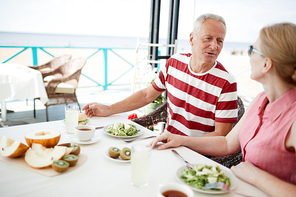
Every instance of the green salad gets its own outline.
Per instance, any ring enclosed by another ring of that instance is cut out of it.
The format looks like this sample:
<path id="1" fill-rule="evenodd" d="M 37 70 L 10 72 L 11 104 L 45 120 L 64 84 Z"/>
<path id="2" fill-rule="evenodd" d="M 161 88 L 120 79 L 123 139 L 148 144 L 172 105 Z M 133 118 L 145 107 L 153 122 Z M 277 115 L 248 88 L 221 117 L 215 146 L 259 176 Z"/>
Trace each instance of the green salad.
<path id="1" fill-rule="evenodd" d="M 204 186 L 208 183 L 221 182 L 225 183 L 229 188 L 231 184 L 229 177 L 226 176 L 221 170 L 218 166 L 201 165 L 197 165 L 192 169 L 188 169 L 190 168 L 183 169 L 182 173 L 183 174 L 179 177 L 184 180 L 184 182 L 192 186 L 193 187 L 200 189 L 204 189 Z"/>
<path id="2" fill-rule="evenodd" d="M 116 123 L 113 125 L 109 126 L 106 132 L 116 136 L 134 136 L 141 130 L 137 130 L 136 126 L 132 124 L 126 123 Z"/>

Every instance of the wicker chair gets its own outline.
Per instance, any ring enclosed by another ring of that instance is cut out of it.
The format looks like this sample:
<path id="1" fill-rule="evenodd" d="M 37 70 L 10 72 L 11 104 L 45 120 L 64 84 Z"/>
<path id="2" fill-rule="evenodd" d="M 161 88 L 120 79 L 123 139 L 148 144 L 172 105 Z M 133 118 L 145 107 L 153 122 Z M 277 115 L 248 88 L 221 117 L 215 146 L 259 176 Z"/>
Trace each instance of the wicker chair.
<path id="1" fill-rule="evenodd" d="M 77 88 L 81 72 L 82 69 L 86 63 L 86 59 L 84 58 L 75 58 L 77 59 L 72 59 L 63 65 L 59 67 L 53 72 L 51 74 L 51 78 L 46 84 L 45 82 L 46 91 L 48 96 L 48 100 L 45 104 L 46 108 L 46 118 L 48 122 L 48 107 L 52 105 L 56 105 L 73 103 L 77 103 L 80 110 L 80 106 L 77 99 L 76 92 L 76 88 Z M 35 107 L 35 101 L 34 104 L 34 117 L 36 116 Z M 37 98 L 34 98 L 34 102 Z"/>
<path id="2" fill-rule="evenodd" d="M 167 103 L 166 101 L 154 111 L 142 117 L 134 119 L 131 120 L 145 127 L 148 127 L 155 124 L 159 122 L 167 122 Z M 229 168 L 233 165 L 236 165 L 241 162 L 243 157 L 241 151 L 240 149 L 239 151 L 231 155 L 220 157 L 216 157 L 204 155 L 207 157 Z M 240 120 L 243 115 L 245 111 L 244 105 L 243 102 L 239 96 L 238 98 L 238 121 Z M 235 126 L 237 122 L 232 125 Z"/>
<path id="3" fill-rule="evenodd" d="M 36 66 L 28 66 L 33 69 L 38 70 L 41 72 L 43 79 L 46 77 L 51 75 L 55 73 L 58 68 L 66 63 L 70 60 L 72 56 L 70 55 L 62 55 L 62 56 L 54 58 L 54 59 L 42 65 Z"/>

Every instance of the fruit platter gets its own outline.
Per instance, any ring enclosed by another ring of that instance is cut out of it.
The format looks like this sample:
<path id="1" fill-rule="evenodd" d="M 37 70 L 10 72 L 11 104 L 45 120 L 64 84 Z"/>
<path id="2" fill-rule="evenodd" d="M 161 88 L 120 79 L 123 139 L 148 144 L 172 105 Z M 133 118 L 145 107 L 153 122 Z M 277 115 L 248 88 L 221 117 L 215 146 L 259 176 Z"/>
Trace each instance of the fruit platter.
<path id="1" fill-rule="evenodd" d="M 36 130 L 26 133 L 24 136 L 27 145 L 17 140 L 11 139 L 5 136 L 0 136 L 0 159 L 4 161 L 28 170 L 33 171 L 46 176 L 54 176 L 67 171 L 69 172 L 75 169 L 81 165 L 86 161 L 87 157 L 86 155 L 80 154 L 81 149 L 79 144 L 71 143 L 67 143 L 59 144 L 61 133 L 60 131 L 53 129 L 43 129 L 41 130 Z"/>

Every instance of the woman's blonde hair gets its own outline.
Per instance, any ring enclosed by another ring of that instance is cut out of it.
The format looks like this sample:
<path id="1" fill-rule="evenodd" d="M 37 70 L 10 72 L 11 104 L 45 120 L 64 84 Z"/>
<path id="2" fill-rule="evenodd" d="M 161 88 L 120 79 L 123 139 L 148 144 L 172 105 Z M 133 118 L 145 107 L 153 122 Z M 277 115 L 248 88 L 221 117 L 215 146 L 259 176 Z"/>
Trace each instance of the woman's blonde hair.
<path id="1" fill-rule="evenodd" d="M 276 71 L 282 79 L 286 82 L 290 84 L 296 85 L 296 25 L 292 23 L 280 23 L 265 27 L 260 31 L 261 47 L 261 52 L 267 57 L 271 58 Z"/>

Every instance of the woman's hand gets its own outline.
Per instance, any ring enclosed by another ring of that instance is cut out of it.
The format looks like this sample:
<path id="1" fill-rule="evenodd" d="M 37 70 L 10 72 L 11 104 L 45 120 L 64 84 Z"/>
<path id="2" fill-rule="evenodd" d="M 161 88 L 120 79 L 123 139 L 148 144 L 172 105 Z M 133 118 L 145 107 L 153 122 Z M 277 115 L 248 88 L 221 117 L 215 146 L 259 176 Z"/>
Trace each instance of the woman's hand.
<path id="1" fill-rule="evenodd" d="M 184 136 L 177 135 L 169 133 L 170 132 L 166 132 L 156 138 L 152 141 L 151 141 L 149 145 L 153 148 L 155 147 L 158 142 L 162 142 L 165 143 L 161 145 L 157 148 L 160 150 L 163 150 L 172 147 L 178 147 L 182 145 L 183 144 Z"/>
<path id="2" fill-rule="evenodd" d="M 274 197 L 283 196 L 287 197 L 292 196 L 290 197 L 295 197 L 296 189 L 296 185 L 286 182 L 262 170 L 255 166 L 251 163 L 251 162 L 247 161 L 239 164 L 239 165 L 235 167 L 235 166 L 231 167 L 231 169 L 236 176 L 242 180 L 257 187 L 264 192 L 269 196 Z"/>
<path id="3" fill-rule="evenodd" d="M 255 185 L 255 181 L 258 180 L 259 171 L 262 171 L 251 163 L 252 162 L 247 161 L 246 162 L 242 162 L 238 165 L 236 166 L 232 166 L 231 169 L 236 176 L 242 180 L 250 184 Z"/>
<path id="4" fill-rule="evenodd" d="M 87 116 L 88 117 L 90 118 L 94 116 L 105 117 L 110 115 L 109 110 L 109 106 L 103 105 L 104 104 L 94 103 L 88 103 L 90 104 L 86 104 L 82 109 Z"/>

